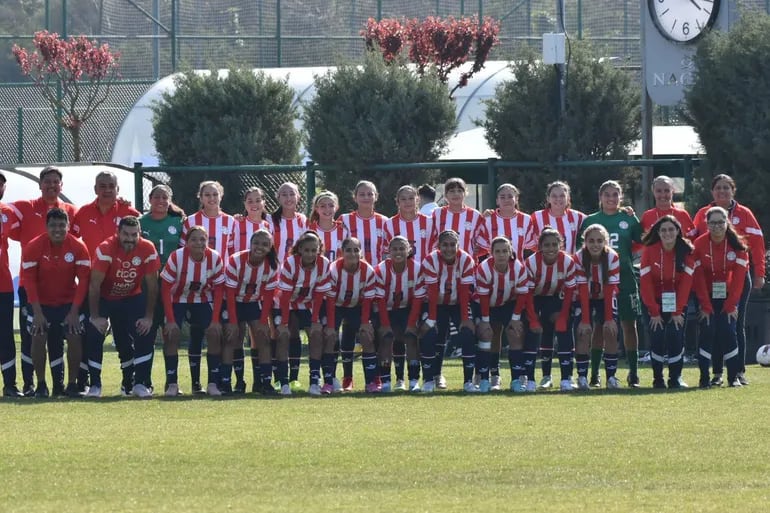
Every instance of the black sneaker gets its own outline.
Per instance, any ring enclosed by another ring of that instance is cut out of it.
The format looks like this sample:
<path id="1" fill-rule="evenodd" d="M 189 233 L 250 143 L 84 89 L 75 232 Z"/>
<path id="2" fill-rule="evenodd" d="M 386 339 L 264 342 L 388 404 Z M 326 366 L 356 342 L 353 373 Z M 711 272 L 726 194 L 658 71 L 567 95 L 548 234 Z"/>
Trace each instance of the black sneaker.
<path id="1" fill-rule="evenodd" d="M 653 389 L 666 389 L 666 385 L 663 379 L 664 378 L 655 378 L 653 381 L 653 386 L 652 384 Z"/>
<path id="2" fill-rule="evenodd" d="M 24 397 L 24 394 L 14 385 L 8 385 L 3 388 L 3 397 L 13 397 L 17 398 L 20 397 Z"/>
<path id="3" fill-rule="evenodd" d="M 88 390 L 89 386 L 89 382 L 85 381 L 77 381 L 76 385 L 80 394 L 85 394 Z"/>
<path id="4" fill-rule="evenodd" d="M 35 387 L 32 385 L 25 385 L 23 389 L 23 393 L 24 397 L 34 397 L 35 395 Z"/>
<path id="5" fill-rule="evenodd" d="M 629 374 L 627 378 L 627 383 L 630 388 L 639 388 L 640 386 L 640 380 L 637 374 L 633 373 L 635 374 Z"/>
<path id="6" fill-rule="evenodd" d="M 702 389 L 710 389 L 712 385 L 708 377 L 707 376 L 705 377 L 701 377 L 699 381 L 699 388 Z"/>
<path id="7" fill-rule="evenodd" d="M 196 395 L 205 395 L 205 390 L 204 390 L 199 382 L 196 382 L 192 383 L 192 393 Z"/>
<path id="8" fill-rule="evenodd" d="M 740 388 L 743 386 L 739 378 L 737 376 L 734 378 L 728 378 L 728 385 L 729 387 Z"/>
<path id="9" fill-rule="evenodd" d="M 744 372 L 740 372 L 736 375 L 736 379 L 740 381 L 741 385 L 744 386 L 749 385 L 749 381 L 746 377 Z"/>
<path id="10" fill-rule="evenodd" d="M 233 389 L 233 393 L 236 394 L 244 394 L 246 393 L 247 385 L 244 381 L 238 381 Z"/>
<path id="11" fill-rule="evenodd" d="M 589 386 L 593 388 L 600 388 L 601 386 L 601 378 L 597 375 L 592 375 L 590 378 L 589 382 Z"/>
<path id="12" fill-rule="evenodd" d="M 51 396 L 54 397 L 60 397 L 65 396 L 65 390 L 64 385 L 60 383 L 55 383 L 57 384 L 54 384 L 51 390 Z"/>
<path id="13" fill-rule="evenodd" d="M 233 395 L 233 391 L 231 383 L 229 382 L 225 383 L 223 382 L 218 385 L 219 390 L 223 396 L 228 396 Z"/>
<path id="14" fill-rule="evenodd" d="M 683 389 L 688 388 L 688 385 L 683 381 L 684 380 L 680 377 L 674 379 L 670 378 L 668 381 L 668 388 L 671 389 Z"/>
<path id="15" fill-rule="evenodd" d="M 72 398 L 81 398 L 82 394 L 79 389 L 78 385 L 74 383 L 70 383 L 65 387 L 64 393 L 67 397 Z"/>
<path id="16" fill-rule="evenodd" d="M 269 383 L 263 383 L 259 390 L 260 393 L 265 396 L 275 396 L 279 395 L 279 393 L 274 387 L 271 382 L 267 382 Z"/>
<path id="17" fill-rule="evenodd" d="M 716 387 L 721 387 L 723 384 L 723 379 L 721 374 L 716 374 L 711 378 L 710 382 L 711 386 Z"/>
<path id="18" fill-rule="evenodd" d="M 251 392 L 254 393 L 261 393 L 262 391 L 262 385 L 258 382 L 254 382 L 251 388 Z"/>
<path id="19" fill-rule="evenodd" d="M 37 389 L 35 390 L 34 397 L 37 398 L 47 398 L 50 396 L 48 386 L 44 383 L 39 383 Z"/>

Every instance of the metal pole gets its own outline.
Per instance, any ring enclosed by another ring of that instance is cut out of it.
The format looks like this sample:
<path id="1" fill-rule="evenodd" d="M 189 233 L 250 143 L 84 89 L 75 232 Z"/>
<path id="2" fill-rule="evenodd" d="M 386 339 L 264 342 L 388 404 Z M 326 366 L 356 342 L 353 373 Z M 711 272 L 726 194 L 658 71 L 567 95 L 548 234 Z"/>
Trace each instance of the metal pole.
<path id="1" fill-rule="evenodd" d="M 313 161 L 310 160 L 306 162 L 306 214 L 310 216 L 312 208 L 312 199 L 315 195 L 316 179 L 315 165 Z"/>
<path id="2" fill-rule="evenodd" d="M 577 0 L 577 36 L 578 40 L 583 40 L 583 34 L 582 11 L 582 0 Z"/>
<path id="3" fill-rule="evenodd" d="M 463 16 L 464 14 L 465 4 L 465 0 L 460 0 L 460 15 Z"/>
<path id="4" fill-rule="evenodd" d="M 647 86 L 645 78 L 647 74 L 646 63 L 646 59 L 642 58 L 641 81 L 641 121 L 642 143 L 642 159 L 653 159 L 653 122 L 652 118 L 653 112 L 653 105 L 648 93 Z M 653 169 L 648 166 L 641 167 L 642 177 L 642 210 L 646 210 L 652 207 L 651 191 L 653 176 Z M 640 0 L 641 16 L 640 15 L 641 29 L 640 33 L 641 37 L 640 46 L 643 50 L 645 47 L 646 13 L 645 15 L 646 4 L 646 0 Z"/>
<path id="5" fill-rule="evenodd" d="M 490 208 L 494 208 L 496 197 L 497 179 L 494 165 L 497 159 L 495 158 L 489 158 L 487 161 L 487 192 L 486 199 Z"/>
<path id="6" fill-rule="evenodd" d="M 24 159 L 23 154 L 23 108 L 18 106 L 17 111 L 17 163 L 23 163 Z"/>
<path id="7" fill-rule="evenodd" d="M 382 0 L 377 0 L 376 18 L 378 22 L 382 20 Z"/>
<path id="8" fill-rule="evenodd" d="M 281 29 L 281 0 L 277 0 L 276 11 L 276 45 L 277 67 L 282 67 L 282 52 Z"/>
<path id="9" fill-rule="evenodd" d="M 45 3 L 45 29 L 49 31 L 50 31 L 50 0 L 46 0 Z"/>
<path id="10" fill-rule="evenodd" d="M 153 76 L 155 80 L 159 80 L 160 70 L 160 53 L 159 28 L 157 23 L 153 23 L 153 36 L 154 36 L 152 45 L 153 51 Z M 159 8 L 159 0 L 153 0 L 152 9 L 153 16 L 156 20 L 160 19 Z"/>
<path id="11" fill-rule="evenodd" d="M 142 163 L 140 162 L 135 162 L 133 167 L 134 189 L 134 204 L 136 209 L 140 211 L 140 212 L 144 210 L 143 180 Z"/>
<path id="12" fill-rule="evenodd" d="M 60 79 L 57 83 L 57 99 L 58 103 L 57 112 L 57 135 L 56 139 L 57 145 L 57 161 L 63 161 L 63 127 L 62 122 L 63 114 L 63 110 L 61 105 L 63 100 L 63 93 Z M 62 0 L 62 38 L 67 39 L 67 0 Z"/>
<path id="13" fill-rule="evenodd" d="M 171 7 L 171 34 L 170 32 L 171 40 L 171 62 L 172 72 L 176 73 L 177 67 L 177 38 L 176 40 L 177 32 L 177 0 L 172 0 Z"/>

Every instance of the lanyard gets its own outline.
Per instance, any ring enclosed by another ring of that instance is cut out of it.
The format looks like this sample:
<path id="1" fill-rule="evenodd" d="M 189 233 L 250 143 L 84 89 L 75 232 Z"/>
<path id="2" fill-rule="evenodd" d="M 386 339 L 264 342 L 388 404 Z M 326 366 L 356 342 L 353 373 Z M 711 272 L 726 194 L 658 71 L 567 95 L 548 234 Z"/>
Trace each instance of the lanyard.
<path id="1" fill-rule="evenodd" d="M 726 264 L 727 260 L 726 255 L 727 257 L 727 245 L 726 240 L 723 240 L 724 246 L 725 246 L 724 250 L 723 259 L 723 265 L 722 269 L 726 280 L 727 270 L 727 266 Z M 714 261 L 713 244 L 712 240 L 709 238 L 710 251 L 710 255 L 712 256 L 711 260 L 711 264 L 712 276 L 716 276 L 714 265 Z"/>
<path id="2" fill-rule="evenodd" d="M 661 291 L 665 290 L 664 289 L 664 250 L 661 244 L 660 253 L 660 273 Z M 672 283 L 675 289 L 676 279 L 676 255 L 674 254 L 672 269 Z M 712 264 L 713 267 L 713 261 Z"/>

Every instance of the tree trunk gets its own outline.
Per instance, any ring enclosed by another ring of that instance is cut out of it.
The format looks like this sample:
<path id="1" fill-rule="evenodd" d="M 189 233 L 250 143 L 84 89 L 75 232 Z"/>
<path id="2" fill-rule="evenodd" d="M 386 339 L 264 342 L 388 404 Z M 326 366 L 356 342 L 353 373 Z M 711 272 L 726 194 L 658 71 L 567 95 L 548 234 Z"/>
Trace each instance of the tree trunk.
<path id="1" fill-rule="evenodd" d="M 73 162 L 81 162 L 81 149 L 80 126 L 75 126 L 67 129 L 71 132 L 73 148 Z"/>

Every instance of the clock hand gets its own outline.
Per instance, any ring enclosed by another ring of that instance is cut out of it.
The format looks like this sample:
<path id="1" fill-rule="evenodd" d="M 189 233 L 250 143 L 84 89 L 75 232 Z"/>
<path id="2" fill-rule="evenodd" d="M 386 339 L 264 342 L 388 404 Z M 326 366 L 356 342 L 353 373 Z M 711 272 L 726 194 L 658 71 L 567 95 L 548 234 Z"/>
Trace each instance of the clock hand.
<path id="1" fill-rule="evenodd" d="M 690 1 L 693 5 L 700 10 L 702 10 L 702 9 L 699 5 L 695 0 L 690 0 Z"/>

